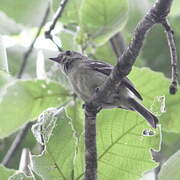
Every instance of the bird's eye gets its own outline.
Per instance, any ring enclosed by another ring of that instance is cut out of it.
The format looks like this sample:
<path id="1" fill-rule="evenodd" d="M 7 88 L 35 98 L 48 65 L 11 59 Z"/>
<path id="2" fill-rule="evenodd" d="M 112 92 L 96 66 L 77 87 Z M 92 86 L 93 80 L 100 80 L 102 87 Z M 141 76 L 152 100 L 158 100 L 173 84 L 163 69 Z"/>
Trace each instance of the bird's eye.
<path id="1" fill-rule="evenodd" d="M 71 51 L 67 50 L 69 51 L 66 51 L 66 55 L 69 56 L 71 55 Z"/>

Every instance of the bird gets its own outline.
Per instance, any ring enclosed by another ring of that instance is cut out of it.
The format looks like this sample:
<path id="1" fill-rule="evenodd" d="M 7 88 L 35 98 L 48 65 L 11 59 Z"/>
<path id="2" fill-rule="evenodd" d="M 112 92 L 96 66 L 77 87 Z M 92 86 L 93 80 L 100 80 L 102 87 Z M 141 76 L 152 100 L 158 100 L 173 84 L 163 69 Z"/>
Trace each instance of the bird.
<path id="1" fill-rule="evenodd" d="M 67 51 L 60 52 L 57 57 L 49 58 L 51 60 L 57 62 L 60 66 L 61 71 L 65 74 L 69 81 L 71 85 L 73 90 L 85 103 L 89 102 L 94 94 L 97 90 L 106 80 L 111 73 L 114 67 L 113 65 L 98 60 L 94 60 L 78 52 L 70 50 L 65 50 Z M 158 123 L 158 118 L 144 106 L 141 102 L 143 99 L 139 92 L 136 89 L 132 82 L 125 76 L 120 83 L 116 85 L 113 92 L 108 97 L 103 100 L 102 104 L 102 108 L 120 108 L 128 110 L 137 112 L 146 119 L 149 124 L 154 128 L 156 128 Z"/>

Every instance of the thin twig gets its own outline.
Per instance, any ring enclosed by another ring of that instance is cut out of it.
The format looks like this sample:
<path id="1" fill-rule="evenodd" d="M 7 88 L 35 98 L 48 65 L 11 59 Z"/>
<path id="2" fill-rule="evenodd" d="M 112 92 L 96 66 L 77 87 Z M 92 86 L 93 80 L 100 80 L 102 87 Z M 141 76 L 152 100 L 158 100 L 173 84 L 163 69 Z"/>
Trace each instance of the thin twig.
<path id="1" fill-rule="evenodd" d="M 48 30 L 45 31 L 45 36 L 46 38 L 51 40 L 57 47 L 59 51 L 63 51 L 62 50 L 54 40 L 52 34 L 51 35 L 52 30 L 54 30 L 56 24 L 59 18 L 61 17 L 66 5 L 68 1 L 69 0 L 62 0 L 60 3 L 60 5 L 55 14 L 53 17 L 52 21 L 48 29 Z"/>
<path id="2" fill-rule="evenodd" d="M 177 91 L 177 73 L 178 75 L 177 70 L 177 55 L 175 42 L 174 37 L 174 33 L 169 23 L 166 18 L 166 20 L 162 22 L 162 24 L 165 29 L 165 30 L 167 37 L 169 47 L 170 51 L 171 59 L 171 84 L 169 88 L 169 90 L 170 94 L 175 94 Z"/>
<path id="3" fill-rule="evenodd" d="M 12 158 L 16 153 L 23 140 L 26 136 L 30 127 L 32 126 L 33 122 L 28 122 L 19 132 L 15 138 L 9 149 L 4 158 L 2 161 L 2 163 L 4 166 L 8 166 L 9 163 Z"/>
<path id="4" fill-rule="evenodd" d="M 122 34 L 119 32 L 113 36 L 110 40 L 111 45 L 114 52 L 117 58 L 119 58 L 123 53 L 126 47 Z"/>
<path id="5" fill-rule="evenodd" d="M 20 70 L 17 76 L 17 78 L 21 79 L 19 78 L 21 78 L 24 71 L 26 67 L 27 63 L 27 61 L 29 57 L 33 50 L 34 46 L 35 43 L 40 34 L 42 29 L 46 22 L 50 11 L 50 1 L 48 1 L 48 5 L 46 10 L 42 21 L 34 38 L 31 44 L 28 49 L 25 53 L 23 57 L 23 61 L 21 65 Z"/>

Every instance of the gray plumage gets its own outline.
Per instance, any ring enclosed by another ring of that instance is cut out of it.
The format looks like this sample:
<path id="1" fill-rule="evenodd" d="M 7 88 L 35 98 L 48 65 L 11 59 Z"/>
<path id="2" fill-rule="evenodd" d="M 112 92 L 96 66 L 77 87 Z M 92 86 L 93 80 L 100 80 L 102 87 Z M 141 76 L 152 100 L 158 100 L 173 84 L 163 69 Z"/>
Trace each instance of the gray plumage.
<path id="1" fill-rule="evenodd" d="M 59 63 L 62 70 L 68 78 L 75 92 L 80 98 L 86 102 L 90 101 L 92 96 L 95 92 L 105 81 L 110 74 L 113 68 L 113 66 L 109 64 L 99 61 L 92 60 L 85 56 L 77 52 L 73 51 L 66 51 L 61 53 L 55 58 L 50 58 L 50 59 Z M 152 127 L 156 128 L 158 121 L 157 117 L 144 107 L 139 101 L 143 98 L 135 88 L 132 82 L 126 77 L 121 81 L 121 83 L 116 85 L 113 92 L 109 96 L 108 98 L 104 99 L 102 103 L 104 108 L 121 108 L 129 110 L 134 110 L 138 112 L 150 123 Z"/>

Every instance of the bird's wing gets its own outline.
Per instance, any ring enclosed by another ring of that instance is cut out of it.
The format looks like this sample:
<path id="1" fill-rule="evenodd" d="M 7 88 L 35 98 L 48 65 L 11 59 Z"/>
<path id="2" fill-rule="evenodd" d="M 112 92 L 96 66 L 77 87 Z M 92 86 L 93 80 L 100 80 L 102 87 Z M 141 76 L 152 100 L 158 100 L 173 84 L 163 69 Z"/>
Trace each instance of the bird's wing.
<path id="1" fill-rule="evenodd" d="M 94 70 L 102 73 L 108 76 L 109 76 L 113 68 L 113 66 L 109 64 L 103 62 L 91 60 L 92 61 L 88 60 L 90 61 L 85 61 L 88 63 L 88 67 L 89 67 Z"/>
<path id="2" fill-rule="evenodd" d="M 85 62 L 87 62 L 89 67 L 94 70 L 102 73 L 108 76 L 109 76 L 112 71 L 113 68 L 115 68 L 111 65 L 103 62 L 91 60 L 87 61 Z M 125 86 L 132 92 L 141 100 L 143 100 L 142 96 L 139 93 L 135 88 L 132 82 L 126 77 L 124 79 L 123 77 L 122 84 L 123 82 Z"/>

